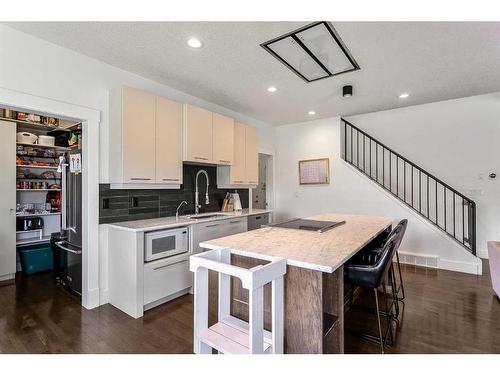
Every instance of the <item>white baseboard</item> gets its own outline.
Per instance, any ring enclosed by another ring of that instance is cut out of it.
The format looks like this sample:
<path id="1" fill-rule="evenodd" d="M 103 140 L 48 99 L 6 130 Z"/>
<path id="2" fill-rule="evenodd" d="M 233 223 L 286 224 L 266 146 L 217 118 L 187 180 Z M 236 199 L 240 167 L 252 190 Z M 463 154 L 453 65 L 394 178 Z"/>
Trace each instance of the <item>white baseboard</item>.
<path id="1" fill-rule="evenodd" d="M 87 292 L 87 299 L 86 304 L 84 301 L 83 305 L 85 308 L 90 310 L 99 306 L 99 288 L 94 288 L 96 289 L 89 289 Z"/>
<path id="2" fill-rule="evenodd" d="M 476 256 L 483 259 L 488 259 L 488 250 L 486 249 L 477 249 L 476 252 Z"/>
<path id="3" fill-rule="evenodd" d="M 15 278 L 15 274 L 8 274 L 0 276 L 0 282 L 3 281 L 7 281 Z"/>
<path id="4" fill-rule="evenodd" d="M 452 271 L 461 272 L 477 275 L 482 275 L 482 264 L 480 263 L 465 262 L 440 259 L 440 264 L 439 268 Z"/>
<path id="5" fill-rule="evenodd" d="M 109 303 L 109 289 L 105 289 L 100 291 L 100 296 L 99 301 L 100 305 L 104 305 L 108 303 Z"/>
<path id="6" fill-rule="evenodd" d="M 451 271 L 467 273 L 477 275 L 482 275 L 482 264 L 480 261 L 476 262 L 466 262 L 443 259 L 436 255 L 428 254 L 423 254 L 407 252 L 399 252 L 400 262 L 406 264 L 420 266 L 428 268 L 448 270 Z"/>

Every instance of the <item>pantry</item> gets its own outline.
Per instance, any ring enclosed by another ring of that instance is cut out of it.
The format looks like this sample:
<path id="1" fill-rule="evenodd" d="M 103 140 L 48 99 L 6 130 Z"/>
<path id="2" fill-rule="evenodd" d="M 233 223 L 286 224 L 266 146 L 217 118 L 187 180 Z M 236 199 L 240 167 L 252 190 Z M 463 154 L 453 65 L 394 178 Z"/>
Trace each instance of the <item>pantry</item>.
<path id="1" fill-rule="evenodd" d="M 1 166 L 4 176 L 0 189 L 4 201 L 10 206 L 15 201 L 15 219 L 10 215 L 2 215 L 0 219 L 2 224 L 2 235 L 0 255 L 0 277 L 4 277 L 15 273 L 18 277 L 25 277 L 42 272 L 54 272 L 54 282 L 59 283 L 77 295 L 81 295 L 82 289 L 82 142 L 82 125 L 80 121 L 59 118 L 7 108 L 0 108 L 0 140 Z"/>

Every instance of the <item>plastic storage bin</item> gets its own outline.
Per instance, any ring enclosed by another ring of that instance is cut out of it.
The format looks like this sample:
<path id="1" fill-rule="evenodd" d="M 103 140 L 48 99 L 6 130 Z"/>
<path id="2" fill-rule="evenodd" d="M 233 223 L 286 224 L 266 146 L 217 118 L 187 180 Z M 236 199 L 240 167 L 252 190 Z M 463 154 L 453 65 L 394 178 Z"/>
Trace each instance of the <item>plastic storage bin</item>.
<path id="1" fill-rule="evenodd" d="M 27 274 L 32 274 L 45 271 L 49 271 L 53 270 L 53 257 L 52 250 L 49 243 L 41 244 L 26 246 L 19 248 L 19 253 L 23 272 Z"/>

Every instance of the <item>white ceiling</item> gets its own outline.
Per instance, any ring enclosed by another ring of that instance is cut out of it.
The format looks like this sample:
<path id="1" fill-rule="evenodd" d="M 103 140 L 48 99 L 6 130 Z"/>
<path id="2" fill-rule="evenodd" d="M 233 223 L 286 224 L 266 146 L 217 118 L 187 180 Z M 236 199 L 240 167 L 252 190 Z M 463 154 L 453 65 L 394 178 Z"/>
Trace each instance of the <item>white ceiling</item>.
<path id="1" fill-rule="evenodd" d="M 361 70 L 307 84 L 260 47 L 261 43 L 302 26 L 309 22 L 173 22 L 151 23 L 133 22 L 75 23 L 41 22 L 6 23 L 12 27 L 126 70 L 151 79 L 273 125 L 285 124 L 309 120 L 308 111 L 315 110 L 318 118 L 340 115 L 344 116 L 486 93 L 500 90 L 500 23 L 442 23 L 333 22 L 334 26 L 360 66 Z M 205 46 L 198 51 L 188 48 L 185 41 L 191 36 L 198 36 Z M 341 87 L 346 84 L 354 85 L 354 97 L 345 100 L 341 95 Z M 398 99 L 398 94 L 409 91 L 410 97 L 405 100 Z M 265 90 L 271 84 L 279 89 L 271 95 Z"/>

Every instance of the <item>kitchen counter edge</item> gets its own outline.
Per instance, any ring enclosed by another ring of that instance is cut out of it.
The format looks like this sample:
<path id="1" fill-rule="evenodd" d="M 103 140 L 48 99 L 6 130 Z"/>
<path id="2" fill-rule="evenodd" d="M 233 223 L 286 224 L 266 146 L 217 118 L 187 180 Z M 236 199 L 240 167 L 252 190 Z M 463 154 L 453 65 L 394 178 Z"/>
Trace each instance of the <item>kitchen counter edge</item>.
<path id="1" fill-rule="evenodd" d="M 242 211 L 232 212 L 214 212 L 211 214 L 220 214 L 224 216 L 195 219 L 191 219 L 181 216 L 177 219 L 173 216 L 169 217 L 149 219 L 112 223 L 100 224 L 109 227 L 135 232 L 143 232 L 174 228 L 181 226 L 185 226 L 207 222 L 225 220 L 233 218 L 250 216 L 268 213 L 272 213 L 272 209 L 243 209 Z"/>

